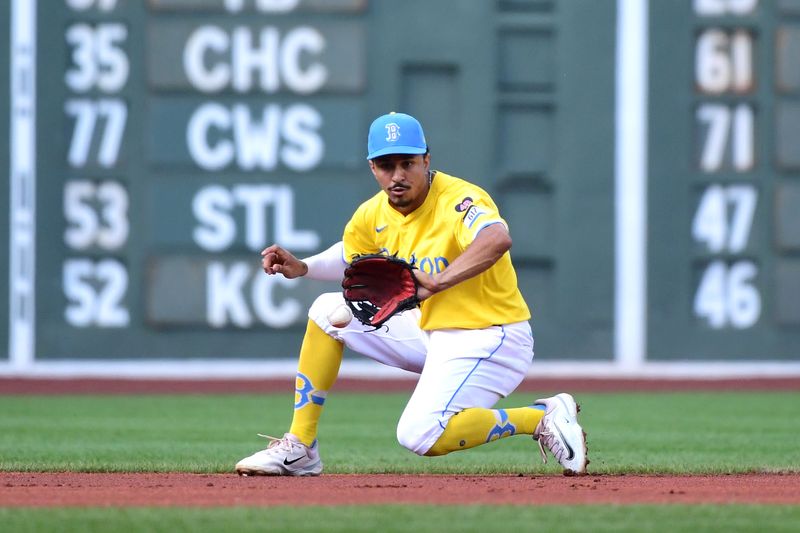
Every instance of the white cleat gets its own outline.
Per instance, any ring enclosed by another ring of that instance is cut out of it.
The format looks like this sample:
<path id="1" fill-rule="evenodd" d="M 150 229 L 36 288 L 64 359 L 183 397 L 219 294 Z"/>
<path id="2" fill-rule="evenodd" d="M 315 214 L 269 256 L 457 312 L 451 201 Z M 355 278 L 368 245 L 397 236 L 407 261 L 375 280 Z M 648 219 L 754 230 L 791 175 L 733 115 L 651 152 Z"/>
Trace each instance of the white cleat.
<path id="1" fill-rule="evenodd" d="M 273 476 L 317 476 L 321 474 L 323 466 L 318 449 L 318 444 L 316 439 L 311 447 L 305 445 L 294 435 L 287 433 L 281 438 L 277 438 L 258 434 L 271 440 L 267 448 L 241 460 L 236 464 L 235 469 L 240 476 L 252 476 L 256 475 Z"/>
<path id="2" fill-rule="evenodd" d="M 560 393 L 553 397 L 537 400 L 533 403 L 546 406 L 546 412 L 535 431 L 533 437 L 538 442 L 543 461 L 547 462 L 545 447 L 550 450 L 553 455 L 565 469 L 564 474 L 569 475 L 585 474 L 588 463 L 587 455 L 586 434 L 578 423 L 577 416 L 579 408 L 571 395 L 566 393 Z"/>

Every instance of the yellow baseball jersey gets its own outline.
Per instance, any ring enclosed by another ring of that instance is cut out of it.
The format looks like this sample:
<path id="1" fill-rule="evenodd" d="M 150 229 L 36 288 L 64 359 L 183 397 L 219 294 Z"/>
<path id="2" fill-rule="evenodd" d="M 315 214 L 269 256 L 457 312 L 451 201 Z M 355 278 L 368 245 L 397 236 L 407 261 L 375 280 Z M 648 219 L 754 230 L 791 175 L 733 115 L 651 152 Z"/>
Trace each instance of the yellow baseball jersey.
<path id="1" fill-rule="evenodd" d="M 385 193 L 381 191 L 359 206 L 344 230 L 343 240 L 345 259 L 361 254 L 386 252 L 403 258 L 429 274 L 441 272 L 472 243 L 480 230 L 492 224 L 501 223 L 507 226 L 490 196 L 478 186 L 441 172 L 436 172 L 429 192 L 422 206 L 406 216 L 392 208 Z M 474 329 L 529 320 L 530 312 L 517 286 L 517 277 L 507 251 L 491 268 L 427 299 L 421 305 L 422 315 L 420 325 L 425 330 L 456 328 Z"/>

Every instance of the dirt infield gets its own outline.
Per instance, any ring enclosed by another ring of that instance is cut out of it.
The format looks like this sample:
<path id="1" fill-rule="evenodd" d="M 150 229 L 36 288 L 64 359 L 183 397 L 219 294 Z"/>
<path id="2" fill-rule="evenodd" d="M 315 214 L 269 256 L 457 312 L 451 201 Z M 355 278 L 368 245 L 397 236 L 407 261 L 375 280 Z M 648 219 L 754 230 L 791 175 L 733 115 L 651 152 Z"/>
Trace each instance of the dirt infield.
<path id="1" fill-rule="evenodd" d="M 521 477 L 512 476 L 376 475 L 324 475 L 317 478 L 285 478 L 263 477 L 241 478 L 234 475 L 156 474 L 1 473 L 0 478 L 0 505 L 41 507 L 56 506 L 180 506 L 203 507 L 228 506 L 278 506 L 373 504 L 505 504 L 528 505 L 565 504 L 664 504 L 669 503 L 758 504 L 800 504 L 800 474 L 759 474 L 718 476 L 597 476 L 572 477 L 554 476 Z"/>
<path id="2" fill-rule="evenodd" d="M 0 506 L 48 507 L 53 506 L 189 506 L 193 507 L 238 506 L 385 504 L 505 504 L 526 505 L 602 503 L 606 504 L 727 503 L 800 504 L 800 474 L 759 474 L 711 476 L 625 475 L 592 475 L 579 477 L 545 476 L 373 475 L 324 475 L 317 478 L 277 478 L 263 477 L 241 478 L 233 474 L 208 475 L 177 473 L 112 474 L 0 472 Z M 293 380 L 216 380 L 36 379 L 0 378 L 0 395 L 33 394 L 214 394 L 292 392 Z M 670 390 L 800 390 L 800 379 L 693 380 L 533 380 L 524 382 L 518 390 L 544 392 L 566 390 L 577 392 L 606 392 Z M 413 391 L 414 382 L 409 380 L 382 381 L 343 379 L 336 384 L 337 391 Z"/>

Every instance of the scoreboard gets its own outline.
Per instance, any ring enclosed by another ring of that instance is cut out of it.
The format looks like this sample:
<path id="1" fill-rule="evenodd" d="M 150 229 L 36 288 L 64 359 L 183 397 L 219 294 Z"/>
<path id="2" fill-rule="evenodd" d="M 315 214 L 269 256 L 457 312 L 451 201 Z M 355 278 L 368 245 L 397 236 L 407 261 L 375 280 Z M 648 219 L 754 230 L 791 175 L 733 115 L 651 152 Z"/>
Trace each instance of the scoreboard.
<path id="1" fill-rule="evenodd" d="M 689 2 L 651 2 L 650 118 L 649 123 L 649 286 L 648 355 L 653 358 L 797 360 L 800 356 L 800 231 L 800 109 L 797 98 L 800 94 L 800 3 L 796 0 L 693 0 Z"/>
<path id="2" fill-rule="evenodd" d="M 0 348 L 0 364 L 63 360 L 262 359 L 295 357 L 301 340 L 308 307 L 319 292 L 339 290 L 338 284 L 263 275 L 259 252 L 274 241 L 303 258 L 336 242 L 354 209 L 378 190 L 366 162 L 366 133 L 372 118 L 390 111 L 405 111 L 420 118 L 432 150 L 432 167 L 473 181 L 490 192 L 511 227 L 514 260 L 522 292 L 532 309 L 537 360 L 615 360 L 615 320 L 615 247 L 615 149 L 618 142 L 615 103 L 621 1 L 613 0 L 108 0 L 11 0 L 0 3 L 0 20 L 10 37 L 0 42 L 0 165 L 9 171 L 8 187 L 0 187 L 0 248 L 8 251 L 0 272 Z M 646 276 L 645 355 L 648 360 L 800 360 L 800 62 L 800 0 L 655 0 L 648 2 L 647 55 Z"/>
<path id="3" fill-rule="evenodd" d="M 549 358 L 565 354 L 609 359 L 612 354 L 612 205 L 614 1 L 566 3 L 551 0 L 439 1 L 295 0 L 13 0 L 0 6 L 13 34 L 3 75 L 11 74 L 1 116 L 22 143 L 9 148 L 10 188 L 1 199 L 12 215 L 2 237 L 10 258 L 1 267 L 9 283 L 0 290 L 10 303 L 0 318 L 8 339 L 8 359 L 15 361 L 194 358 L 294 358 L 304 331 L 307 308 L 319 292 L 340 289 L 336 284 L 267 276 L 261 271 L 259 251 L 275 241 L 301 257 L 317 253 L 341 238 L 343 227 L 356 207 L 378 190 L 365 160 L 367 128 L 374 117 L 392 110 L 411 112 L 423 122 L 433 153 L 433 167 L 474 181 L 491 192 L 511 225 L 521 286 L 534 311 L 538 345 Z M 589 254 L 590 263 L 573 260 Z M 572 334 L 577 324 L 586 335 Z"/>
<path id="4" fill-rule="evenodd" d="M 262 275 L 258 252 L 274 241 L 303 256 L 333 242 L 347 212 L 365 193 L 362 159 L 363 95 L 366 83 L 364 2 L 357 0 L 330 2 L 267 1 L 249 2 L 158 0 L 70 0 L 39 4 L 37 37 L 39 90 L 37 95 L 36 358 L 218 357 L 285 353 L 291 327 L 304 322 L 305 304 L 321 286 Z M 261 336 L 226 336 L 225 331 L 259 331 Z M 337 203 L 338 195 L 351 201 Z"/>

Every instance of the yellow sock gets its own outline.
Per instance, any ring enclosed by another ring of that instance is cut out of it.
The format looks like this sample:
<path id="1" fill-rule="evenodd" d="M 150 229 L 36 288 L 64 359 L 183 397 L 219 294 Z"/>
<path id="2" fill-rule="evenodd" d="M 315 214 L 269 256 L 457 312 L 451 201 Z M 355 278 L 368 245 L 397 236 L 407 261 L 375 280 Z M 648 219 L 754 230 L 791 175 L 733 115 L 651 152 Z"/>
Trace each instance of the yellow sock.
<path id="1" fill-rule="evenodd" d="M 469 408 L 451 417 L 442 435 L 425 455 L 430 456 L 444 455 L 453 451 L 468 449 L 495 440 L 517 434 L 532 434 L 546 412 L 537 406 L 503 409 Z"/>
<path id="2" fill-rule="evenodd" d="M 290 431 L 309 447 L 316 438 L 318 423 L 327 394 L 337 378 L 342 358 L 344 345 L 328 335 L 313 321 L 309 319 L 300 352 L 296 382 L 294 413 Z"/>

